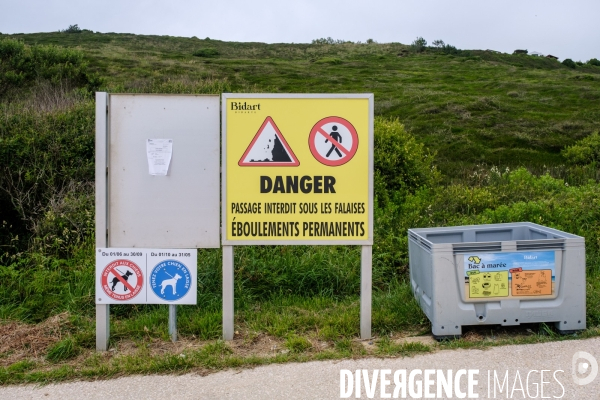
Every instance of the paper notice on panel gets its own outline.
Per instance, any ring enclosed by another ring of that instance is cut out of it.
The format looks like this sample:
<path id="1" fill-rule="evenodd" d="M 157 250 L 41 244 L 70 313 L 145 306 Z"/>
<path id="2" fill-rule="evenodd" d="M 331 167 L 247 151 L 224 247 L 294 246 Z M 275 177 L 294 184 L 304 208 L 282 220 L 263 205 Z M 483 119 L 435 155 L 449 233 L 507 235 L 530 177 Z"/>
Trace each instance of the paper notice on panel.
<path id="1" fill-rule="evenodd" d="M 167 175 L 172 155 L 172 149 L 173 139 L 147 139 L 146 147 L 149 171 L 149 175 Z"/>

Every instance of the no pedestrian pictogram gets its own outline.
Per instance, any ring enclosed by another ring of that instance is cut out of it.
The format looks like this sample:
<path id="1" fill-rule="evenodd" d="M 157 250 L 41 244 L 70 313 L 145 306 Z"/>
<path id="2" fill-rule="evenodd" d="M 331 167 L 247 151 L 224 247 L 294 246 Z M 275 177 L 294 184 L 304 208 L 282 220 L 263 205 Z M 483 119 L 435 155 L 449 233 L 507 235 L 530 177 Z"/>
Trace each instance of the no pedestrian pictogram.
<path id="1" fill-rule="evenodd" d="M 119 259 L 112 262 L 105 267 L 101 275 L 101 285 L 104 291 L 111 299 L 125 301 L 133 298 L 141 291 L 144 280 L 142 270 L 138 265 L 131 261 L 123 259 Z"/>
<path id="2" fill-rule="evenodd" d="M 281 132 L 271 117 L 267 117 L 261 126 L 248 147 L 237 164 L 240 166 L 297 166 L 300 164 L 297 158 Z"/>
<path id="3" fill-rule="evenodd" d="M 357 132 L 353 125 L 345 119 L 338 117 L 332 116 L 323 119 L 316 123 L 309 134 L 309 145 L 311 152 L 317 161 L 328 166 L 339 166 L 344 164 L 351 160 L 357 151 L 359 141 Z"/>

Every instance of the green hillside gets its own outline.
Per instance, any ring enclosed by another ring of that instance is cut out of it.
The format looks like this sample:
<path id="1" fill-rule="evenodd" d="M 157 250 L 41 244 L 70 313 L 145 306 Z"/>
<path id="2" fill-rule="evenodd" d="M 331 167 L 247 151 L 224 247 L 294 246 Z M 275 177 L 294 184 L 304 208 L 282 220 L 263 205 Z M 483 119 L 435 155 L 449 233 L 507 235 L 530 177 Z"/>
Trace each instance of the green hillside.
<path id="1" fill-rule="evenodd" d="M 120 34 L 97 34 L 85 31 L 78 34 L 61 33 L 13 35 L 30 44 L 53 44 L 81 49 L 92 70 L 105 77 L 108 89 L 118 91 L 143 90 L 169 79 L 186 83 L 209 78 L 227 82 L 227 90 L 292 93 L 325 93 L 374 92 L 376 101 L 376 115 L 398 118 L 419 141 L 438 153 L 437 163 L 442 171 L 452 176 L 460 175 L 479 163 L 513 167 L 523 165 L 539 172 L 546 166 L 561 164 L 560 150 L 600 128 L 600 66 L 585 65 L 572 69 L 554 60 L 524 55 L 516 56 L 485 51 L 458 51 L 449 53 L 431 48 L 421 53 L 412 52 L 410 47 L 399 43 L 385 44 L 283 44 L 237 43 L 206 39 Z"/>
<path id="2" fill-rule="evenodd" d="M 0 384 L 173 371 L 202 371 L 283 362 L 349 357 L 403 355 L 448 348 L 546 341 L 562 338 L 549 324 L 532 324 L 508 329 L 490 326 L 466 328 L 463 338 L 438 345 L 394 342 L 401 336 L 428 334 L 430 324 L 413 299 L 408 278 L 408 228 L 530 221 L 586 237 L 587 287 L 587 330 L 569 338 L 600 335 L 600 170 L 600 61 L 567 65 L 551 59 L 486 51 L 411 46 L 398 43 L 351 43 L 322 39 L 310 44 L 237 43 L 206 39 L 89 32 L 0 35 L 0 348 Z M 172 93 L 270 92 L 279 93 L 375 93 L 375 185 L 373 271 L 373 347 L 359 343 L 360 249 L 356 246 L 239 246 L 235 252 L 236 337 L 232 343 L 217 341 L 221 334 L 221 250 L 199 250 L 198 306 L 179 307 L 178 323 L 183 346 L 168 345 L 166 306 L 111 306 L 111 354 L 95 356 L 94 320 L 94 91 Z"/>

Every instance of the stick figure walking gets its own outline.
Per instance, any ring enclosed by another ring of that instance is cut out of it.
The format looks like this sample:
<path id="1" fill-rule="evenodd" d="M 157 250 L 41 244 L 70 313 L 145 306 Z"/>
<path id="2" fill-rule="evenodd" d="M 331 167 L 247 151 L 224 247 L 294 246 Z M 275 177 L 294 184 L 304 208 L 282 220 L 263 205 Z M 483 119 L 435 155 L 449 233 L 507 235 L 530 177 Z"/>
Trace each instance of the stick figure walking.
<path id="1" fill-rule="evenodd" d="M 335 140 L 339 143 L 341 144 L 342 142 L 342 137 L 340 133 L 336 131 L 338 129 L 336 125 L 335 124 L 332 128 L 332 132 L 330 134 L 331 138 Z M 328 158 L 334 149 L 340 158 L 343 157 L 343 156 L 337 147 L 332 143 L 331 147 L 327 154 L 326 155 Z M 330 140 L 326 139 L 325 142 L 326 143 Z"/>

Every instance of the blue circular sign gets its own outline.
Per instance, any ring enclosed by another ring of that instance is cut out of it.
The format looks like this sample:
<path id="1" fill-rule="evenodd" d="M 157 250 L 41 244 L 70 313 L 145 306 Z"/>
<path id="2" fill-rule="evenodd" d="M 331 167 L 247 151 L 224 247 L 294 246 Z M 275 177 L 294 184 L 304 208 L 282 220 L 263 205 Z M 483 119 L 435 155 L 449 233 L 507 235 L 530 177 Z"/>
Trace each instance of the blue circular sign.
<path id="1" fill-rule="evenodd" d="M 181 262 L 174 260 L 164 260 L 154 267 L 150 276 L 150 286 L 153 291 L 158 297 L 167 301 L 175 301 L 180 299 L 187 294 L 191 286 L 191 275 L 188 268 Z"/>

